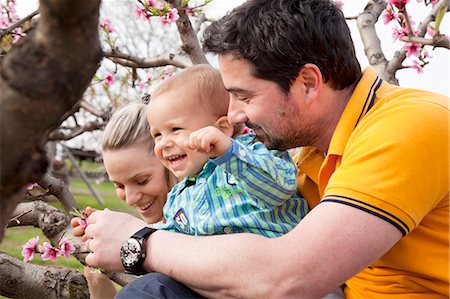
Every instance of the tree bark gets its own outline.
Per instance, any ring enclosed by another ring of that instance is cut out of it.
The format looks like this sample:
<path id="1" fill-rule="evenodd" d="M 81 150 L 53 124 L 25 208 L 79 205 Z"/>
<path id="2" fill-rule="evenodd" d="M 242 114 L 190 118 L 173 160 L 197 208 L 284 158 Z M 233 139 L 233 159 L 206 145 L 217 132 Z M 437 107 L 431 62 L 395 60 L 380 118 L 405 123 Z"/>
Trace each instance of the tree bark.
<path id="1" fill-rule="evenodd" d="M 88 86 L 99 65 L 102 55 L 98 34 L 98 21 L 100 0 L 40 0 L 40 18 L 36 29 L 31 32 L 1 60 L 0 69 L 0 153 L 0 243 L 4 236 L 4 230 L 17 203 L 23 196 L 24 184 L 36 181 L 45 173 L 47 166 L 46 156 L 43 148 L 49 133 L 60 124 L 65 113 L 69 110 L 82 98 L 82 94 Z"/>
<path id="2" fill-rule="evenodd" d="M 16 258 L 0 252 L 0 280 L 0 294 L 12 298 L 34 299 L 37 298 L 55 299 L 68 298 L 89 298 L 89 292 L 87 282 L 84 276 L 76 270 L 72 270 L 67 268 L 57 267 L 42 266 L 24 262 Z"/>

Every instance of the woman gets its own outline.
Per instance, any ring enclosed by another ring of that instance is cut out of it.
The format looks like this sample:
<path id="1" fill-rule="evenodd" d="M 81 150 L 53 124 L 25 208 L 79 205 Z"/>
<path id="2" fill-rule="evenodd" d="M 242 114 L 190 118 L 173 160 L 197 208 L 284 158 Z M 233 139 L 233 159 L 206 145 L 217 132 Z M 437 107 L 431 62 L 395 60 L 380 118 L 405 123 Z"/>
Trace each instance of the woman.
<path id="1" fill-rule="evenodd" d="M 131 206 L 135 207 L 141 217 L 145 222 L 156 226 L 163 221 L 163 207 L 166 201 L 167 194 L 176 182 L 176 178 L 163 166 L 154 154 L 154 143 L 150 135 L 150 129 L 146 117 L 146 105 L 141 103 L 134 103 L 122 107 L 113 114 L 105 129 L 102 141 L 102 152 L 104 164 L 110 180 L 114 184 L 117 196 Z M 105 274 L 93 272 L 91 267 L 84 267 L 84 273 L 88 282 L 91 298 L 113 298 L 116 293 L 115 287 Z M 73 218 L 71 222 L 74 236 L 80 236 L 84 234 L 84 228 L 80 227 L 78 223 L 79 218 Z M 89 214 L 94 210 L 88 207 L 85 212 Z"/>

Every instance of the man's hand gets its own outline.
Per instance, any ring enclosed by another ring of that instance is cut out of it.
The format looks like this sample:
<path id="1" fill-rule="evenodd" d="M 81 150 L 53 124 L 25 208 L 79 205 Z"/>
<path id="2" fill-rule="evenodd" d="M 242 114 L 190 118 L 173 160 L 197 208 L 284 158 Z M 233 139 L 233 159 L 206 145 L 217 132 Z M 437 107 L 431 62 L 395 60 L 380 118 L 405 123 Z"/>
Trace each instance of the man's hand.
<path id="1" fill-rule="evenodd" d="M 137 218 L 126 213 L 105 210 L 92 212 L 88 218 L 88 225 L 85 230 L 83 239 L 87 240 L 90 253 L 86 256 L 86 263 L 92 267 L 99 267 L 106 270 L 113 271 L 124 271 L 120 258 L 120 249 L 123 243 L 136 232 L 149 224 Z"/>
<path id="2" fill-rule="evenodd" d="M 185 146 L 193 150 L 205 153 L 211 158 L 215 158 L 223 155 L 228 150 L 232 143 L 231 139 L 225 134 L 217 128 L 213 126 L 209 126 L 200 129 L 191 133 L 189 139 L 185 142 Z"/>

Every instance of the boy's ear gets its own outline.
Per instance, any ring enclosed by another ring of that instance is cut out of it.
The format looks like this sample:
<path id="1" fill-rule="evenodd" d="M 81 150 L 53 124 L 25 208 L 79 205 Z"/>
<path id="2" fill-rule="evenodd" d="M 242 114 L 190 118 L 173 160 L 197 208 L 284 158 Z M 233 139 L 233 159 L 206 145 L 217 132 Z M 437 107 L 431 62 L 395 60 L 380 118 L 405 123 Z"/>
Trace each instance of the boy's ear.
<path id="1" fill-rule="evenodd" d="M 223 116 L 216 120 L 215 125 L 216 127 L 226 135 L 232 138 L 234 129 L 233 127 L 228 121 L 228 120 L 227 116 Z"/>

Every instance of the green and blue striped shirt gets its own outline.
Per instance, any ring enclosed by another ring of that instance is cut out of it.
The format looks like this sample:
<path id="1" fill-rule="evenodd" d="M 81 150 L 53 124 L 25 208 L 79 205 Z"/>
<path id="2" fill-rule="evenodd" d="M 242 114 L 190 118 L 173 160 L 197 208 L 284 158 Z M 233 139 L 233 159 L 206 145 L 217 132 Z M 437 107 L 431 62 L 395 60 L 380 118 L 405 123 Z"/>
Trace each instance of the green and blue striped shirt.
<path id="1" fill-rule="evenodd" d="M 255 134 L 246 134 L 232 140 L 232 144 L 227 152 L 222 156 L 208 161 L 198 175 L 194 177 L 188 177 L 172 188 L 164 208 L 166 223 L 161 229 L 179 232 L 191 235 L 209 235 L 246 232 L 259 234 L 268 237 L 276 237 L 286 233 L 295 227 L 304 216 L 308 209 L 306 201 L 297 194 L 297 170 L 289 154 L 285 151 L 268 150 L 261 142 L 253 142 Z"/>

